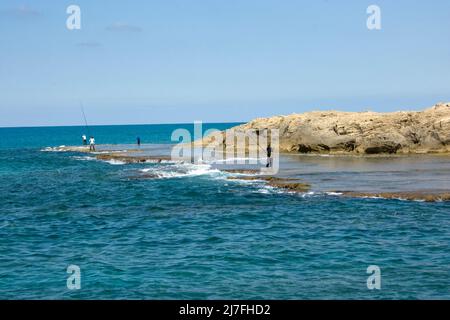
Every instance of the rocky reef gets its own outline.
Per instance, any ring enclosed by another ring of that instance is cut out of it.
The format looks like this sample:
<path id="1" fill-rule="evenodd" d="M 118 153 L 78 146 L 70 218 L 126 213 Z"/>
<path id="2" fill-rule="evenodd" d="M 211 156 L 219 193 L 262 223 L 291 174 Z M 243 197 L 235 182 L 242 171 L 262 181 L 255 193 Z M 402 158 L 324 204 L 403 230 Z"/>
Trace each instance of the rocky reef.
<path id="1" fill-rule="evenodd" d="M 171 158 L 168 156 L 137 156 L 121 153 L 112 153 L 108 154 L 102 154 L 96 155 L 97 160 L 110 161 L 118 161 L 123 162 L 128 164 L 135 163 L 159 163 L 163 161 L 171 161 Z"/>
<path id="2" fill-rule="evenodd" d="M 422 111 L 403 111 L 388 113 L 364 112 L 316 111 L 299 114 L 266 118 L 259 118 L 242 125 L 229 129 L 233 131 L 278 129 L 280 138 L 280 151 L 284 152 L 313 153 L 370 155 L 383 154 L 409 154 L 432 153 L 450 153 L 450 103 L 440 103 Z M 207 144 L 212 141 L 213 137 L 206 137 L 202 143 Z"/>
<path id="3" fill-rule="evenodd" d="M 384 192 L 378 193 L 362 192 L 345 191 L 341 192 L 337 192 L 345 196 L 357 198 L 375 198 L 392 199 L 396 199 L 414 201 L 434 202 L 441 201 L 450 201 L 450 192 L 446 191 L 430 191 L 394 192 Z"/>
<path id="4" fill-rule="evenodd" d="M 258 180 L 265 181 L 267 185 L 276 188 L 286 190 L 286 191 L 302 193 L 310 191 L 310 184 L 304 182 L 298 178 L 289 178 L 273 176 L 260 176 L 258 170 L 244 169 L 243 170 L 237 169 L 238 170 L 233 169 L 229 170 L 225 169 L 224 171 L 229 173 L 240 174 L 244 174 L 244 176 L 229 176 L 228 179 L 231 180 Z M 252 174 L 254 175 L 247 175 Z"/>

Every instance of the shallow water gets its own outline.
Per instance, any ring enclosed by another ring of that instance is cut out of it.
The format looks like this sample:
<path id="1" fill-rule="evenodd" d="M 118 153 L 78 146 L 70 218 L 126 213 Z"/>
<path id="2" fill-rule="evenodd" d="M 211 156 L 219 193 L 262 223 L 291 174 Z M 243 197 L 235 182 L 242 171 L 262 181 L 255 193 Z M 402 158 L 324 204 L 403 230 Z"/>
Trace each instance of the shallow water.
<path id="1" fill-rule="evenodd" d="M 449 161 L 442 157 L 354 158 L 342 157 L 282 156 L 280 176 L 297 176 L 312 184 L 312 193 L 292 194 L 268 187 L 261 181 L 227 180 L 228 174 L 207 165 L 168 163 L 123 164 L 98 161 L 89 154 L 40 151 L 46 147 L 77 144 L 84 128 L 66 128 L 32 128 L 0 129 L 3 138 L 0 152 L 0 298 L 45 299 L 116 299 L 120 298 L 175 299 L 249 298 L 254 299 L 449 299 L 450 253 L 450 202 L 425 203 L 410 201 L 347 198 L 326 194 L 331 190 L 385 190 L 448 189 Z M 166 151 L 174 125 L 161 126 L 121 126 L 92 128 L 99 143 L 114 144 L 132 144 L 139 134 L 147 147 L 159 153 Z M 81 267 L 82 289 L 68 291 L 66 267 L 72 263 Z M 379 265 L 382 275 L 382 290 L 367 290 L 368 265 Z M 143 175 L 152 173 L 157 178 L 141 179 Z M 223 124 L 210 126 L 220 129 L 228 127 Z"/>
<path id="2" fill-rule="evenodd" d="M 297 155 L 284 155 L 281 174 L 288 176 L 299 176 L 312 183 L 315 189 L 323 191 L 330 190 L 341 190 L 367 192 L 390 192 L 413 191 L 429 191 L 450 190 L 450 156 L 428 155 L 360 157 L 356 156 L 319 156 Z"/>

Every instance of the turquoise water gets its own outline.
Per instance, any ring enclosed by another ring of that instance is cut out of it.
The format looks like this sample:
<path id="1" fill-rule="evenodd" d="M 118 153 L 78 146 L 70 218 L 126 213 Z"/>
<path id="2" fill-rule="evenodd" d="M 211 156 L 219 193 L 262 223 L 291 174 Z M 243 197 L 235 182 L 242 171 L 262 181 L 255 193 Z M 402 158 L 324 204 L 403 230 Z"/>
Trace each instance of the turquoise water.
<path id="1" fill-rule="evenodd" d="M 0 129 L 0 299 L 220 299 L 450 299 L 450 203 L 430 203 L 376 199 L 354 199 L 334 196 L 323 193 L 291 194 L 266 188 L 259 183 L 227 180 L 223 173 L 204 167 L 158 164 L 113 165 L 82 154 L 61 152 L 41 152 L 44 147 L 78 144 L 85 129 L 81 127 L 61 127 L 57 128 L 22 128 Z M 108 126 L 90 128 L 99 143 L 129 144 L 139 135 L 145 144 L 169 144 L 171 132 L 180 125 L 152 125 L 148 126 Z M 81 289 L 72 291 L 66 287 L 66 267 L 73 264 L 81 267 Z M 381 268 L 382 290 L 368 290 L 366 284 L 368 265 L 377 265 Z M 161 173 L 161 179 L 135 179 L 140 173 L 149 171 Z M 330 179 L 326 169 L 308 174 L 317 181 Z M 334 166 L 332 176 L 359 174 Z M 223 129 L 233 124 L 212 124 L 205 127 Z M 304 167 L 315 165 L 321 161 L 308 158 Z"/>

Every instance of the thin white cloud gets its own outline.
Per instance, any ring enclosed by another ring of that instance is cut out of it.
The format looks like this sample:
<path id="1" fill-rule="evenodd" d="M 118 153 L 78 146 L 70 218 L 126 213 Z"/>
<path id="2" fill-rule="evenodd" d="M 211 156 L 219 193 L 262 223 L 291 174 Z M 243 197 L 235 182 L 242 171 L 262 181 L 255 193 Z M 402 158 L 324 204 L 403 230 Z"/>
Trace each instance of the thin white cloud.
<path id="1" fill-rule="evenodd" d="M 107 31 L 114 32 L 135 32 L 133 33 L 141 32 L 143 31 L 141 27 L 135 26 L 127 23 L 117 22 L 105 28 Z"/>
<path id="2" fill-rule="evenodd" d="M 36 18 L 41 16 L 43 14 L 37 10 L 26 5 L 20 5 L 20 6 L 13 8 L 1 11 L 0 13 L 1 15 L 10 17 L 15 18 L 24 18 L 22 19 L 31 18 Z"/>
<path id="3" fill-rule="evenodd" d="M 102 46 L 102 44 L 98 42 L 94 41 L 88 41 L 84 42 L 80 42 L 76 44 L 78 47 L 93 48 L 97 48 Z"/>

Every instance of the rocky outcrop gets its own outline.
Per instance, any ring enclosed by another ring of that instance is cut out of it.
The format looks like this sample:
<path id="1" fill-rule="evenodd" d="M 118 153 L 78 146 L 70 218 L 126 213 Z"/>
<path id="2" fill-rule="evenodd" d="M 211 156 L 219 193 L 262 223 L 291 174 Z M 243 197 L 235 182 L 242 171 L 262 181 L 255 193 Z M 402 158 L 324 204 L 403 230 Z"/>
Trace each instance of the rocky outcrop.
<path id="1" fill-rule="evenodd" d="M 345 196 L 357 198 L 373 198 L 394 199 L 414 201 L 434 202 L 443 201 L 450 201 L 450 192 L 443 191 L 439 192 L 434 192 L 430 191 L 426 192 L 425 191 L 421 192 L 417 191 L 413 192 L 390 192 L 376 193 L 362 192 L 344 191 L 342 192 L 337 192 Z"/>
<path id="2" fill-rule="evenodd" d="M 285 116 L 278 116 L 267 118 L 260 118 L 239 126 L 229 129 L 233 131 L 278 129 L 280 136 L 280 151 L 287 152 L 310 153 L 363 154 L 367 155 L 382 154 L 438 153 L 445 153 L 450 152 L 450 103 L 440 103 L 423 111 L 404 111 L 388 113 L 360 112 L 317 111 Z M 203 142 L 207 144 L 211 142 L 211 137 L 206 137 Z"/>
<path id="3" fill-rule="evenodd" d="M 307 183 L 301 182 L 301 179 L 295 178 L 287 178 L 268 176 L 231 176 L 227 178 L 230 180 L 259 180 L 264 181 L 270 186 L 275 188 L 282 189 L 292 192 L 304 193 L 309 191 L 311 186 Z"/>
<path id="4" fill-rule="evenodd" d="M 159 163 L 163 161 L 171 161 L 171 158 L 167 156 L 136 156 L 124 154 L 115 154 L 111 153 L 113 154 L 102 154 L 96 155 L 97 160 L 108 161 L 118 161 L 123 162 L 128 164 L 137 163 Z"/>

